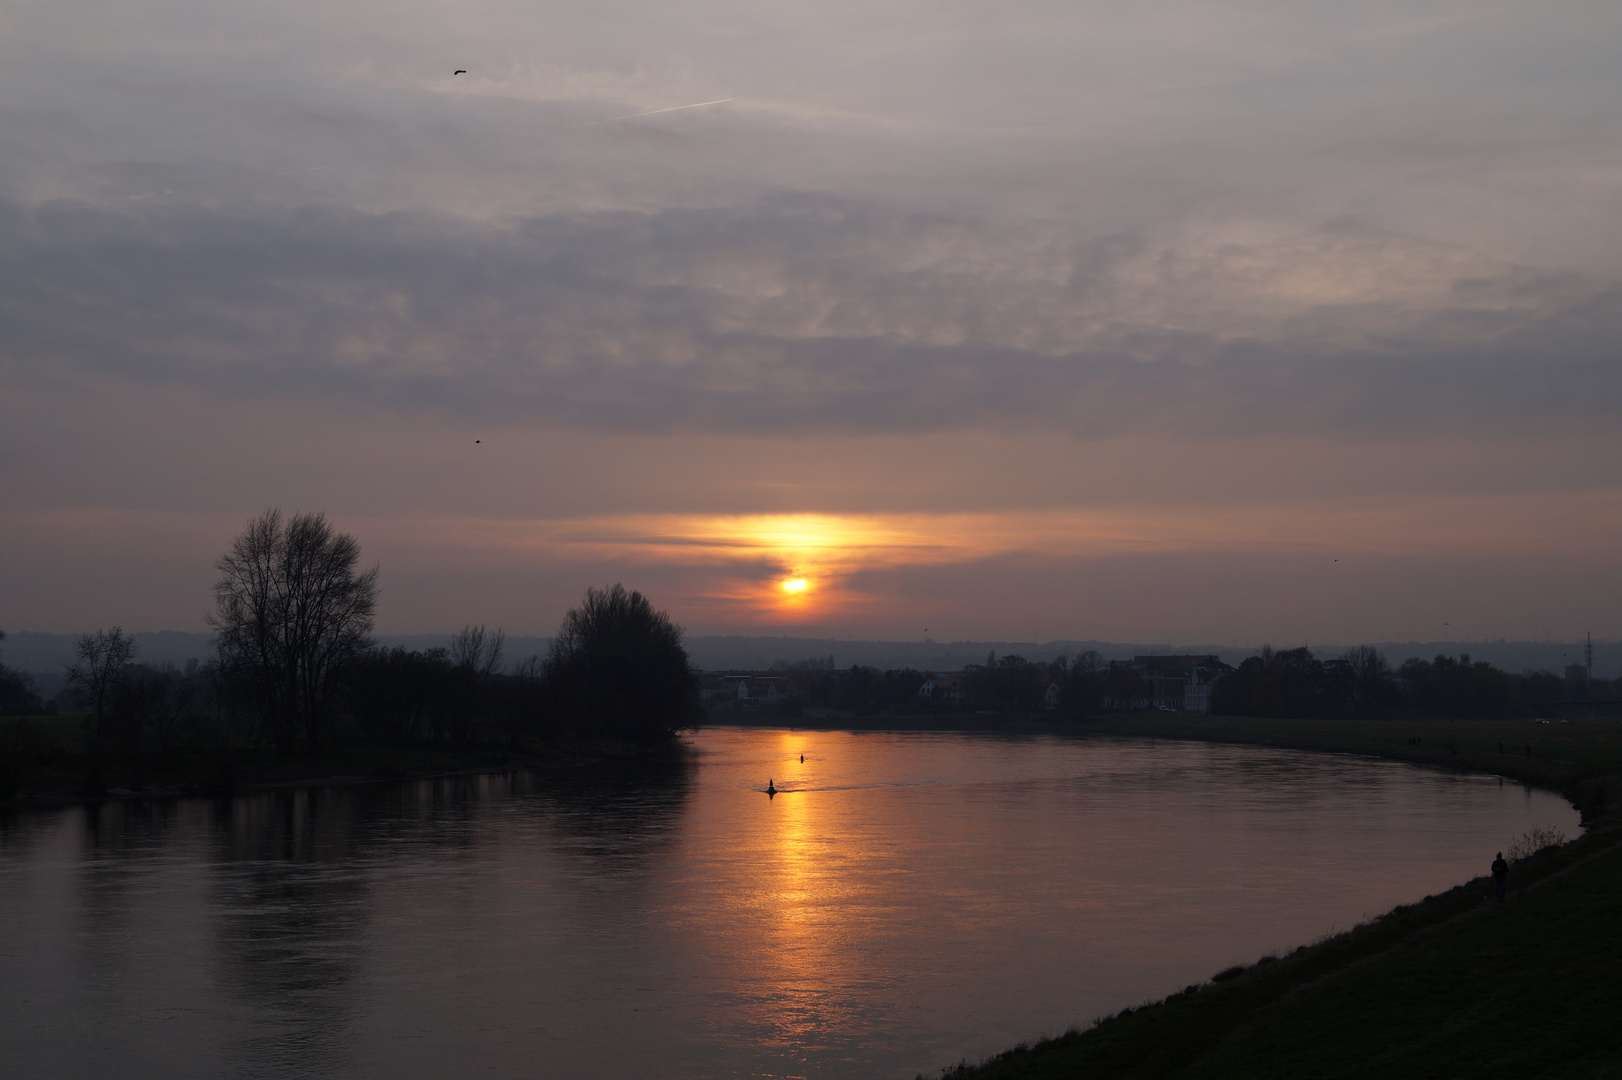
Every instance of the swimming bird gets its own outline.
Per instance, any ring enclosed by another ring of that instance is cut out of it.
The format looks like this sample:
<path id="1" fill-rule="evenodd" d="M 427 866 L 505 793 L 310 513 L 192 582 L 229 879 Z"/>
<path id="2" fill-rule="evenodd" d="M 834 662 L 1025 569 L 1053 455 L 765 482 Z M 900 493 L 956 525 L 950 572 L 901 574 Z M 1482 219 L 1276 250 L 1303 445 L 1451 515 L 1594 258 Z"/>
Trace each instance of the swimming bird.
<path id="1" fill-rule="evenodd" d="M 776 791 L 771 778 L 769 778 L 768 785 L 766 792 L 770 797 L 775 795 Z"/>

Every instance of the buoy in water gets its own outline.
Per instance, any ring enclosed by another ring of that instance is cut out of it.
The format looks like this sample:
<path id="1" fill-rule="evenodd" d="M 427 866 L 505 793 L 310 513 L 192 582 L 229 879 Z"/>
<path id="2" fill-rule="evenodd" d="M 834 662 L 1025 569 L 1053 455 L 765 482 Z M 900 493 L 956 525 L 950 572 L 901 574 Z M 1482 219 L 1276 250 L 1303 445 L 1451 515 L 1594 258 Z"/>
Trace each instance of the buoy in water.
<path id="1" fill-rule="evenodd" d="M 766 792 L 769 797 L 775 796 L 776 792 L 772 779 L 769 778 L 768 785 Z"/>

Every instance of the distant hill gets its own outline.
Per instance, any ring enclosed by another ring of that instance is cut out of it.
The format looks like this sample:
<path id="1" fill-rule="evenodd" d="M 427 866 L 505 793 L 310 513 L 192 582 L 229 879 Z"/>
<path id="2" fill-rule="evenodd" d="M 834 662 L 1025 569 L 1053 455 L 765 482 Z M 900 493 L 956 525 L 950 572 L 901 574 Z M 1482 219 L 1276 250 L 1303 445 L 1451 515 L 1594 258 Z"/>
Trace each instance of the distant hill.
<path id="1" fill-rule="evenodd" d="M 1090 641 L 1010 642 L 1006 641 L 886 641 L 778 636 L 690 636 L 685 641 L 694 665 L 705 670 L 739 669 L 764 670 L 773 666 L 832 657 L 837 668 L 858 664 L 886 669 L 956 670 L 973 663 L 984 663 L 991 652 L 999 656 L 1016 654 L 1037 662 L 1093 650 L 1110 660 L 1148 653 L 1214 654 L 1233 665 L 1256 653 L 1260 646 L 1200 645 Z M 1376 642 L 1394 667 L 1409 658 L 1465 654 L 1515 673 L 1530 670 L 1560 671 L 1568 664 L 1582 662 L 1582 643 L 1498 641 L 1490 642 Z M 48 695 L 60 682 L 62 668 L 72 661 L 76 635 L 20 631 L 10 633 L 0 644 L 0 663 L 32 675 Z M 189 659 L 206 659 L 210 654 L 211 634 L 172 631 L 134 632 L 141 661 L 182 665 Z M 1622 675 L 1622 642 L 1594 643 L 1594 676 L 1608 679 Z M 551 639 L 538 636 L 509 636 L 503 652 L 512 665 L 534 655 L 544 655 Z M 447 645 L 450 634 L 384 635 L 377 639 L 384 645 L 419 649 Z M 1347 645 L 1309 644 L 1321 658 L 1339 654 Z M 1278 641 L 1275 648 L 1294 647 L 1298 642 Z"/>

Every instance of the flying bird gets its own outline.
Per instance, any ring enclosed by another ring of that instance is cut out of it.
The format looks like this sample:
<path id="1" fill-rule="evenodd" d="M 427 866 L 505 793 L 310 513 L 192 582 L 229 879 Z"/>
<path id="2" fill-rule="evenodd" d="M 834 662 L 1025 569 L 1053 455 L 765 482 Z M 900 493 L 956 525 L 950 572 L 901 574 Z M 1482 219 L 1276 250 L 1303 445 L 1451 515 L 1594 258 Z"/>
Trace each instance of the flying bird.
<path id="1" fill-rule="evenodd" d="M 458 75 L 467 73 L 467 69 L 458 69 L 453 72 L 453 75 Z"/>

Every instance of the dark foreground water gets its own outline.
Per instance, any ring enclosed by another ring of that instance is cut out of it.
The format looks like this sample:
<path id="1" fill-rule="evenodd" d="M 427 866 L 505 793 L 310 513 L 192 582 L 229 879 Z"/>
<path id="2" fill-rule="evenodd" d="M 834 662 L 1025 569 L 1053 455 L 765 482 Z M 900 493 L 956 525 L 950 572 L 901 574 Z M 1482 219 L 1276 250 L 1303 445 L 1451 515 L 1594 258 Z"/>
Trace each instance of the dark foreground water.
<path id="1" fill-rule="evenodd" d="M 441 780 L 19 814 L 0 823 L 0 1074 L 33 1078 L 352 1077 L 907 1077 L 1137 1003 L 1483 873 L 1495 852 L 1536 824 L 1576 833 L 1577 815 L 1558 798 L 1489 778 L 1442 775 L 1395 763 L 1203 744 L 917 734 L 712 730 L 693 735 L 690 761 L 629 776 L 574 769 L 529 776 Z"/>

